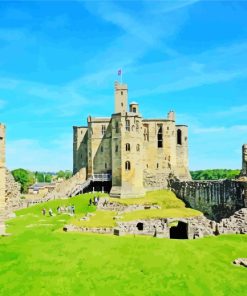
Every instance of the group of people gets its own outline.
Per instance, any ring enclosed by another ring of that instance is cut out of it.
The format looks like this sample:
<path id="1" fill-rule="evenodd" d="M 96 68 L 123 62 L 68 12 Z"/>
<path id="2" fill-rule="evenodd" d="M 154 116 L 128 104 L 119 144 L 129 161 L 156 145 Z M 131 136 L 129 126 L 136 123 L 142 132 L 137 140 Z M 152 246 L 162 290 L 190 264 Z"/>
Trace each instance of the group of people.
<path id="1" fill-rule="evenodd" d="M 75 206 L 73 203 L 72 205 L 66 206 L 61 206 L 63 207 L 58 206 L 57 209 L 57 214 L 66 213 L 73 215 L 75 214 Z M 54 216 L 53 212 L 51 208 L 49 208 L 48 212 L 49 216 Z M 42 213 L 45 217 L 46 216 L 46 212 L 47 212 L 46 208 L 44 208 L 42 209 Z"/>
<path id="2" fill-rule="evenodd" d="M 89 200 L 89 206 L 95 205 L 96 206 L 97 206 L 100 198 L 99 199 L 99 195 L 98 197 L 94 196 L 93 200 L 91 197 Z"/>

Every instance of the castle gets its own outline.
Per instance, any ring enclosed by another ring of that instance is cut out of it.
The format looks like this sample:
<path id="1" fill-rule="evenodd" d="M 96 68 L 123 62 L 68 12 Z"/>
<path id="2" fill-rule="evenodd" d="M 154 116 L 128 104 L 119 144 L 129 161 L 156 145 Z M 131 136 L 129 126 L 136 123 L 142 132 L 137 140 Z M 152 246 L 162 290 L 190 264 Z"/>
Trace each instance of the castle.
<path id="1" fill-rule="evenodd" d="M 146 190 L 153 190 L 167 187 L 169 176 L 173 175 L 182 180 L 190 180 L 191 178 L 188 167 L 188 127 L 185 125 L 176 125 L 174 111 L 169 111 L 167 118 L 151 119 L 144 119 L 140 112 L 138 103 L 132 102 L 128 107 L 128 86 L 115 81 L 115 111 L 109 118 L 98 118 L 89 116 L 87 119 L 87 126 L 73 126 L 73 170 L 74 174 L 83 169 L 85 170 L 86 178 L 98 174 L 107 174 L 111 176 L 112 187 L 110 193 L 111 197 L 137 197 L 144 196 Z"/>

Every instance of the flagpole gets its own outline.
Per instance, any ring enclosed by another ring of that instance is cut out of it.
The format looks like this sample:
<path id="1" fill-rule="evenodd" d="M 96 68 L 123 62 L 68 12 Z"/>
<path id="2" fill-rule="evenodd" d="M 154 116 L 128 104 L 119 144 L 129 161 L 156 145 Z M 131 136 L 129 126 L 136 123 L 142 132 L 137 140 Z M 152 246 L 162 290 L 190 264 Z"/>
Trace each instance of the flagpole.
<path id="1" fill-rule="evenodd" d="M 121 85 L 122 83 L 122 78 L 123 74 L 122 76 L 123 72 L 121 68 Z"/>

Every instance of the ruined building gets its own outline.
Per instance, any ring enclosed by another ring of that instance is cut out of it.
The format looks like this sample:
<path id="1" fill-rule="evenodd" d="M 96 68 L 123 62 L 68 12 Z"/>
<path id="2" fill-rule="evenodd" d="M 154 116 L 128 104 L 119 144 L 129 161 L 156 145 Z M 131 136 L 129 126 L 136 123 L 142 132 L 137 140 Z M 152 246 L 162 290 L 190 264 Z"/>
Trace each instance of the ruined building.
<path id="1" fill-rule="evenodd" d="M 10 171 L 6 168 L 5 151 L 5 144 L 6 140 L 5 133 L 6 129 L 4 125 L 0 123 L 0 216 L 5 215 L 10 212 L 18 208 L 19 207 L 21 202 L 20 197 L 20 184 L 16 182 L 15 181 Z"/>
<path id="2" fill-rule="evenodd" d="M 163 188 L 167 187 L 167 183 L 168 177 L 172 174 L 182 180 L 187 180 L 191 179 L 188 167 L 188 127 L 185 125 L 176 125 L 174 111 L 169 112 L 167 118 L 147 119 L 143 118 L 140 112 L 138 103 L 133 102 L 128 105 L 128 85 L 115 82 L 115 111 L 110 117 L 104 118 L 98 118 L 89 116 L 87 120 L 87 126 L 74 126 L 73 159 L 73 170 L 75 175 L 79 170 L 85 169 L 86 178 L 98 174 L 108 174 L 111 178 L 112 185 L 110 195 L 116 197 L 132 197 L 143 196 L 146 190 Z"/>
<path id="3" fill-rule="evenodd" d="M 5 199 L 6 181 L 6 177 L 5 158 L 5 127 L 4 125 L 0 123 L 0 213 L 4 211 L 5 207 Z"/>

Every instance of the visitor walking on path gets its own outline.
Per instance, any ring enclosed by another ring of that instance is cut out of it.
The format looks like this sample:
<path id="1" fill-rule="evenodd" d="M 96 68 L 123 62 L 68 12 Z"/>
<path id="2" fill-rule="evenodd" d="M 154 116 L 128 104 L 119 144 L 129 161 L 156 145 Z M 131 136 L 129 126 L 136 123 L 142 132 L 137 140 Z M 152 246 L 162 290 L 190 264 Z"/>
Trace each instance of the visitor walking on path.
<path id="1" fill-rule="evenodd" d="M 49 210 L 49 215 L 52 216 L 53 216 L 53 212 L 51 208 Z"/>
<path id="2" fill-rule="evenodd" d="M 46 213 L 46 209 L 44 207 L 42 210 L 42 213 L 45 217 Z"/>

